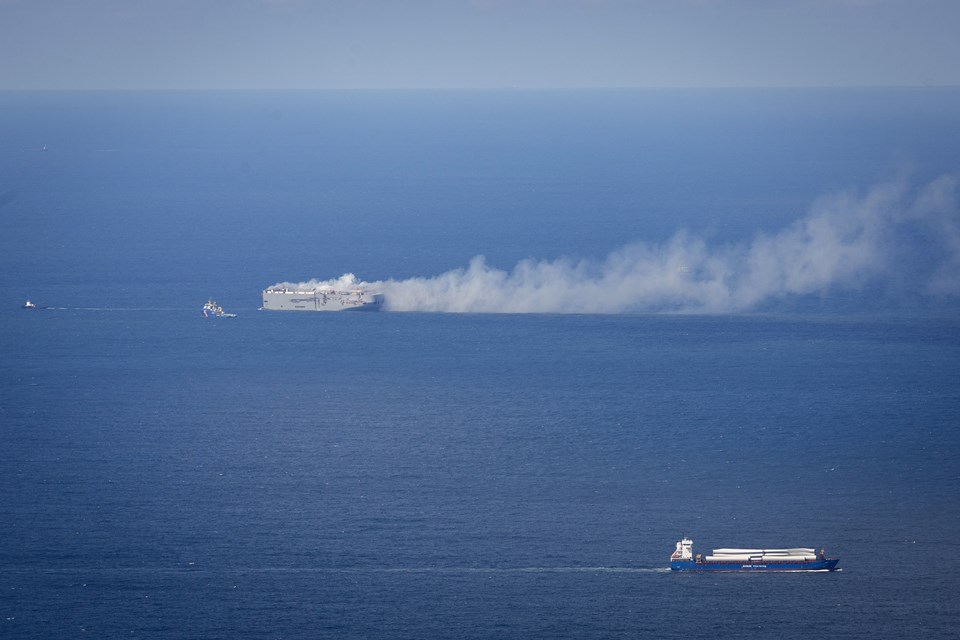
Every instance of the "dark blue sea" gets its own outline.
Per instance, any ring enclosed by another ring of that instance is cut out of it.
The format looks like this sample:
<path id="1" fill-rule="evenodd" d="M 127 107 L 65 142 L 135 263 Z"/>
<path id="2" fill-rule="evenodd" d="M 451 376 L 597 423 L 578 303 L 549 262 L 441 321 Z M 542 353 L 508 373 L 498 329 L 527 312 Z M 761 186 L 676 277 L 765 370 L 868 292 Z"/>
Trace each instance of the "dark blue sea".
<path id="1" fill-rule="evenodd" d="M 960 307 L 956 290 L 959 214 L 950 184 L 960 172 L 960 89 L 821 90 L 228 93 L 0 93 L 0 636 L 7 638 L 716 638 L 954 638 L 960 612 Z M 277 282 L 335 278 L 348 271 L 371 281 L 431 278 L 462 269 L 477 255 L 508 273 L 520 261 L 598 261 L 637 241 L 655 254 L 681 232 L 701 238 L 710 264 L 737 265 L 755 237 L 778 238 L 774 250 L 816 251 L 803 273 L 841 253 L 814 231 L 824 208 L 872 230 L 852 246 L 871 260 L 839 263 L 812 292 L 770 288 L 761 300 L 724 314 L 634 307 L 618 313 L 290 313 L 259 311 L 261 290 Z M 728 546 L 824 546 L 843 570 L 831 573 L 695 575 L 669 572 L 669 553 L 685 533 L 699 552 Z M 238 317 L 209 321 L 199 311 L 209 296 Z"/>

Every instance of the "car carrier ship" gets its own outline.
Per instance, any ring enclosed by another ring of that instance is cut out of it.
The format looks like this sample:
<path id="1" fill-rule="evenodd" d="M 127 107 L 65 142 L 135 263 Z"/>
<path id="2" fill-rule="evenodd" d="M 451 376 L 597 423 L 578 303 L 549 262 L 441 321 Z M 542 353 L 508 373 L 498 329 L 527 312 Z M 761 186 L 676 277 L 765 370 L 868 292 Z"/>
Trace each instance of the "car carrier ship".
<path id="1" fill-rule="evenodd" d="M 676 543 L 676 548 L 670 559 L 670 569 L 677 571 L 835 571 L 840 558 L 827 558 L 823 547 L 818 552 L 813 548 L 748 549 L 732 548 L 714 549 L 712 555 L 693 554 L 692 549 L 693 541 L 685 536 Z"/>
<path id="2" fill-rule="evenodd" d="M 276 311 L 370 311 L 379 310 L 382 306 L 384 298 L 382 294 L 373 292 L 358 284 L 339 288 L 330 284 L 311 288 L 289 288 L 285 286 L 273 286 L 262 291 L 262 309 Z"/>

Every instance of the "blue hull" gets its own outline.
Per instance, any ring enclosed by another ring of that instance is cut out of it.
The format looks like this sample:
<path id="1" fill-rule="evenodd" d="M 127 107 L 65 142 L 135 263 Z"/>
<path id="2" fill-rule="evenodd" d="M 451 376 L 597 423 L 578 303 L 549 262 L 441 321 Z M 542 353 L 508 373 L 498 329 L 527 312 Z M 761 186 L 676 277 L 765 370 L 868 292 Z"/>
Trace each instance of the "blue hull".
<path id="1" fill-rule="evenodd" d="M 828 558 L 823 560 L 818 560 L 795 562 L 779 562 L 771 561 L 751 563 L 747 562 L 697 562 L 690 560 L 671 560 L 671 569 L 675 571 L 719 571 L 734 572 L 791 571 L 835 571 L 840 558 Z"/>

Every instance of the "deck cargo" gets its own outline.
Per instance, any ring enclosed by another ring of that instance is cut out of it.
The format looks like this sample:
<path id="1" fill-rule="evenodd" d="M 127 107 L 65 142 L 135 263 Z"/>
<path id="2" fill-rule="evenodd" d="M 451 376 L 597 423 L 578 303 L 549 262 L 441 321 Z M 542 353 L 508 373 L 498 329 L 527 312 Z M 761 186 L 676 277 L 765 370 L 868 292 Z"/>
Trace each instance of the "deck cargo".
<path id="1" fill-rule="evenodd" d="M 752 548 L 748 549 L 734 548 L 726 548 L 714 549 L 711 555 L 692 554 L 692 539 L 684 537 L 676 543 L 676 548 L 671 557 L 671 569 L 678 571 L 835 571 L 840 558 L 827 558 L 823 547 L 818 552 L 813 548 Z"/>

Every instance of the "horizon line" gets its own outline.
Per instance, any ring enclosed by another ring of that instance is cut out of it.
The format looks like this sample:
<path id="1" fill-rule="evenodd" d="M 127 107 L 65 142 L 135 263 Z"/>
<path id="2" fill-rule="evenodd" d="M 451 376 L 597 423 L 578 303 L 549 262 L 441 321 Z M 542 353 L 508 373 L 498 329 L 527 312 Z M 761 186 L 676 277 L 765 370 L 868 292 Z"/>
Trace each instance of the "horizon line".
<path id="1" fill-rule="evenodd" d="M 38 88 L 16 87 L 0 87 L 0 93 L 78 93 L 113 92 L 120 93 L 181 92 L 185 93 L 200 92 L 224 92 L 302 93 L 321 92 L 341 93 L 384 92 L 467 92 L 510 91 L 525 92 L 548 91 L 560 92 L 571 91 L 645 91 L 734 90 L 836 90 L 917 89 L 960 89 L 960 84 L 878 84 L 846 85 L 810 84 L 806 85 L 636 85 L 610 86 L 557 86 L 553 87 L 517 86 L 487 86 L 481 87 L 459 86 L 446 87 L 434 86 L 410 87 L 213 87 L 206 88 L 174 87 L 84 87 L 62 88 L 48 87 Z"/>

